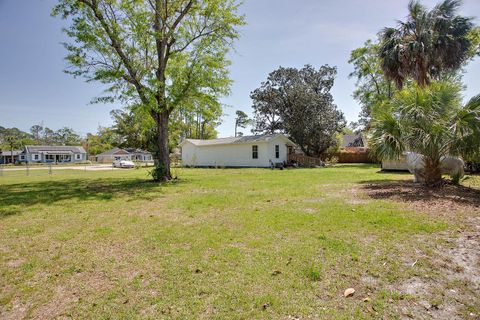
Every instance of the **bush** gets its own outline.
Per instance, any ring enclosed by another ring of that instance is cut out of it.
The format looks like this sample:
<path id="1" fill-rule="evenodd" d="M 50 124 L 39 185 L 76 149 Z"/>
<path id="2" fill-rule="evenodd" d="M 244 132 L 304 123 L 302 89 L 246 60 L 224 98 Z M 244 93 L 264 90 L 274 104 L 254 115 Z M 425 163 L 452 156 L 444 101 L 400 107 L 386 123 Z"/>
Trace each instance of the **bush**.
<path id="1" fill-rule="evenodd" d="M 149 173 L 152 177 L 154 181 L 164 181 L 165 179 L 166 174 L 167 170 L 166 169 L 163 165 L 155 164 L 155 166 Z"/>
<path id="2" fill-rule="evenodd" d="M 325 161 L 328 166 L 334 166 L 339 163 L 339 158 L 335 156 L 332 156 L 332 157 L 328 159 L 328 157 Z"/>

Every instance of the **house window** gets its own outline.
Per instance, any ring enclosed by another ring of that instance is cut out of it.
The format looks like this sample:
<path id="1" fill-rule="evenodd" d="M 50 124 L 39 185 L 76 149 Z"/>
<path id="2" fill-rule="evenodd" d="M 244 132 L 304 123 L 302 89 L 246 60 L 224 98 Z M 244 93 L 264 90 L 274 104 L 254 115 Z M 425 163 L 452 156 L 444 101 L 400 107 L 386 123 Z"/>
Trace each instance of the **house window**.
<path id="1" fill-rule="evenodd" d="M 75 154 L 75 160 L 81 160 L 81 154 Z"/>
<path id="2" fill-rule="evenodd" d="M 38 161 L 39 159 L 39 155 L 38 154 L 34 154 L 33 156 L 33 160 Z"/>
<path id="3" fill-rule="evenodd" d="M 253 145 L 252 148 L 252 158 L 254 159 L 258 159 L 258 147 L 257 145 Z"/>
<path id="4" fill-rule="evenodd" d="M 275 158 L 277 158 L 278 160 L 279 156 L 279 145 L 275 145 Z"/>
<path id="5" fill-rule="evenodd" d="M 53 162 L 55 160 L 55 156 L 53 155 L 46 155 L 45 157 L 46 161 Z"/>
<path id="6" fill-rule="evenodd" d="M 20 155 L 20 160 L 25 160 L 25 156 L 24 155 Z"/>

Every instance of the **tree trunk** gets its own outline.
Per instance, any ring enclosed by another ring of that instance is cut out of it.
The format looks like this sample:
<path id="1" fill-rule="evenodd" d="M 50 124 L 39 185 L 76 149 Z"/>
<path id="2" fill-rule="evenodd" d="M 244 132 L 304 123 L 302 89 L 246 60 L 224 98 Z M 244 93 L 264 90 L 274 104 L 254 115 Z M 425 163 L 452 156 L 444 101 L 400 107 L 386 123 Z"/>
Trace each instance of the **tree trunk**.
<path id="1" fill-rule="evenodd" d="M 425 168 L 425 184 L 429 187 L 436 187 L 440 186 L 442 182 L 442 178 L 440 164 L 440 159 L 425 158 L 424 162 Z"/>
<path id="2" fill-rule="evenodd" d="M 168 141 L 168 133 L 169 111 L 164 111 L 155 115 L 155 119 L 157 126 L 157 133 L 156 142 L 157 146 L 155 154 L 156 156 L 155 163 L 155 167 L 156 173 L 153 177 L 155 181 L 167 181 L 171 179 L 170 166 L 169 150 Z"/>

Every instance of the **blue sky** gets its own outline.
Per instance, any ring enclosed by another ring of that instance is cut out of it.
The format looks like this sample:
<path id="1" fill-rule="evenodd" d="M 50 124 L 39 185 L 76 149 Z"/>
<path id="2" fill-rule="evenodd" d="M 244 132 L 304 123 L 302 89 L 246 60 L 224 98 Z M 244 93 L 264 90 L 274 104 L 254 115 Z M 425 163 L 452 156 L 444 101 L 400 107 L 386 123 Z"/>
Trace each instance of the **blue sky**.
<path id="1" fill-rule="evenodd" d="M 241 28 L 241 39 L 235 44 L 235 51 L 231 53 L 231 77 L 234 81 L 231 95 L 222 100 L 226 105 L 223 123 L 218 129 L 220 137 L 233 135 L 234 112 L 239 109 L 251 114 L 250 92 L 259 86 L 266 78 L 268 73 L 280 66 L 302 67 L 305 63 L 317 67 L 326 64 L 338 67 L 338 75 L 332 91 L 336 103 L 350 122 L 356 120 L 360 107 L 351 96 L 354 89 L 355 80 L 347 78 L 353 67 L 347 63 L 351 50 L 361 46 L 366 39 L 373 38 L 382 27 L 395 25 L 395 20 L 405 18 L 408 0 L 245 0 L 242 9 L 248 24 Z M 64 21 L 50 17 L 50 12 L 55 0 L 0 0 L 0 126 L 9 127 L 15 126 L 27 131 L 31 125 L 42 122 L 53 130 L 65 126 L 71 127 L 80 133 L 95 132 L 98 125 L 106 126 L 112 123 L 109 114 L 110 110 L 121 107 L 121 104 L 99 105 L 90 105 L 88 101 L 102 92 L 102 87 L 95 83 L 86 83 L 81 79 L 75 79 L 63 73 L 65 52 L 60 43 L 66 39 L 61 31 Z M 464 81 L 467 86 L 465 96 L 470 97 L 480 93 L 480 57 L 468 65 Z M 461 13 L 470 16 L 480 16 L 480 0 L 465 0 Z M 438 1 L 424 0 L 425 5 L 433 6 Z M 476 17 L 475 22 L 480 25 L 480 20 Z"/>

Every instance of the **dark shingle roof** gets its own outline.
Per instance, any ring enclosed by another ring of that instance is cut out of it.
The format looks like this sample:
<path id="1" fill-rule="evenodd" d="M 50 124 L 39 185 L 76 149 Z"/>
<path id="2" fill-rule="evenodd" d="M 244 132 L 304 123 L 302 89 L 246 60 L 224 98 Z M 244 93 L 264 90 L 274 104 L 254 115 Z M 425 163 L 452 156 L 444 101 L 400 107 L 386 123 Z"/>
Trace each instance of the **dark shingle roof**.
<path id="1" fill-rule="evenodd" d="M 279 136 L 285 136 L 282 134 L 268 134 L 264 135 L 253 135 L 249 136 L 233 137 L 213 139 L 207 140 L 191 139 L 187 139 L 184 141 L 188 141 L 198 146 L 215 145 L 235 144 L 240 143 L 259 142 L 268 141 L 273 139 Z"/>
<path id="2" fill-rule="evenodd" d="M 23 151 L 21 150 L 12 150 L 14 151 L 9 150 L 5 150 L 1 152 L 0 151 L 0 155 L 3 156 L 12 156 L 12 152 L 13 154 L 13 156 L 17 156 L 21 154 L 22 154 Z"/>
<path id="3" fill-rule="evenodd" d="M 26 151 L 29 153 L 37 153 L 56 152 L 61 152 L 82 153 L 86 153 L 86 152 L 82 146 L 38 146 L 34 145 L 36 146 L 25 146 Z"/>
<path id="4" fill-rule="evenodd" d="M 134 148 L 125 148 L 123 149 L 132 154 L 142 154 L 148 155 L 152 154 L 148 151 L 140 149 Z"/>
<path id="5" fill-rule="evenodd" d="M 357 134 L 347 134 L 343 136 L 343 142 L 342 146 L 343 148 L 350 147 L 366 147 L 366 144 L 365 144 L 362 136 Z"/>
<path id="6" fill-rule="evenodd" d="M 110 156 L 118 154 L 140 154 L 151 155 L 151 153 L 147 151 L 141 149 L 131 148 L 125 148 L 123 149 L 116 147 L 112 149 L 99 154 L 96 156 Z"/>

